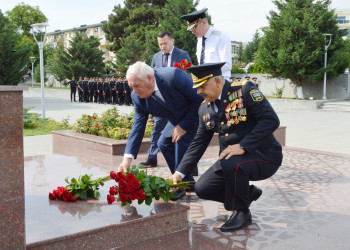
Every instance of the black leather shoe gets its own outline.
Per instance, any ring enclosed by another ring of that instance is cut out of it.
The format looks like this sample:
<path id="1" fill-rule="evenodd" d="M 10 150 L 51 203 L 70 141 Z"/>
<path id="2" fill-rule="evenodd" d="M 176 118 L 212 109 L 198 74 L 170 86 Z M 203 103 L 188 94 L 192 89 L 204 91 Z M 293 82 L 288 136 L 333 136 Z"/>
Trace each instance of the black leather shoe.
<path id="1" fill-rule="evenodd" d="M 179 189 L 178 191 L 174 192 L 172 191 L 174 194 L 175 195 L 174 198 L 170 198 L 170 200 L 174 201 L 178 200 L 183 197 L 185 196 L 186 192 L 185 190 L 181 190 Z"/>
<path id="2" fill-rule="evenodd" d="M 146 167 L 156 167 L 157 165 L 157 159 L 147 159 L 146 161 L 139 163 L 145 166 Z"/>
<path id="3" fill-rule="evenodd" d="M 239 211 L 234 211 L 233 213 L 225 224 L 222 225 L 220 229 L 222 232 L 226 232 L 235 231 L 242 228 L 247 226 L 252 223 L 251 212 L 248 210 L 247 214 L 242 211 L 238 210 Z"/>
<path id="4" fill-rule="evenodd" d="M 255 201 L 261 196 L 262 192 L 263 191 L 259 188 L 253 185 L 250 185 L 249 188 L 249 200 L 250 204 L 254 201 Z"/>
<path id="5" fill-rule="evenodd" d="M 191 174 L 193 176 L 198 176 L 198 166 L 196 166 L 193 170 Z"/>

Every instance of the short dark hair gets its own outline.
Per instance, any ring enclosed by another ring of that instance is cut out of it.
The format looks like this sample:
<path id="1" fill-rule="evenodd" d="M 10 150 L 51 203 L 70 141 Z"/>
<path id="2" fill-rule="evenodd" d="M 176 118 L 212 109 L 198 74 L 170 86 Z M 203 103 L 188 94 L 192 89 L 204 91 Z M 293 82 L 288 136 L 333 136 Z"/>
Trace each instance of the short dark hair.
<path id="1" fill-rule="evenodd" d="M 157 37 L 160 38 L 165 38 L 163 37 L 167 36 L 171 39 L 173 39 L 172 33 L 169 31 L 162 31 L 158 33 Z"/>

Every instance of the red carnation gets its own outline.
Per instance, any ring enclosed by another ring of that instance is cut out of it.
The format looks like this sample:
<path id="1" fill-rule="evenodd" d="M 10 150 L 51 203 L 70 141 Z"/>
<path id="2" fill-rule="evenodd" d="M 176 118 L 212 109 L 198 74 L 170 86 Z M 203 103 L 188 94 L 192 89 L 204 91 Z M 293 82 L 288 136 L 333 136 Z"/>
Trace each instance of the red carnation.
<path id="1" fill-rule="evenodd" d="M 117 174 L 113 171 L 111 171 L 110 174 L 111 179 L 112 179 L 116 180 L 117 176 Z"/>
<path id="2" fill-rule="evenodd" d="M 120 192 L 119 197 L 120 199 L 123 203 L 127 201 L 128 199 L 128 195 L 121 193 Z"/>
<path id="3" fill-rule="evenodd" d="M 189 61 L 186 65 L 186 68 L 193 66 L 192 65 L 191 61 L 190 63 Z"/>
<path id="4" fill-rule="evenodd" d="M 56 199 L 56 195 L 53 193 L 49 193 L 49 199 L 51 200 L 55 200 Z"/>
<path id="5" fill-rule="evenodd" d="M 107 198 L 108 204 L 112 204 L 115 200 L 115 197 L 112 195 L 107 195 Z"/>
<path id="6" fill-rule="evenodd" d="M 175 68 L 180 68 L 181 66 L 179 62 L 175 62 L 174 65 Z"/>
<path id="7" fill-rule="evenodd" d="M 186 65 L 187 64 L 187 60 L 186 59 L 182 59 L 181 62 L 182 65 Z"/>
<path id="8" fill-rule="evenodd" d="M 117 195 L 118 191 L 116 187 L 115 186 L 111 186 L 113 187 L 110 187 L 109 194 L 112 195 Z"/>
<path id="9" fill-rule="evenodd" d="M 138 190 L 135 194 L 136 199 L 140 200 L 144 200 L 146 197 L 145 192 L 142 190 Z"/>

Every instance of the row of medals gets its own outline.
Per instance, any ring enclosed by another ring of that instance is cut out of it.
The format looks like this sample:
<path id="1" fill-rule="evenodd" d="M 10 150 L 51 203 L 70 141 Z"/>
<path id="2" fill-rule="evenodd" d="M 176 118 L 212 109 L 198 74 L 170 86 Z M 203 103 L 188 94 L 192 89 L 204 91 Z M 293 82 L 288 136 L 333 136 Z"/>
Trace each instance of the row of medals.
<path id="1" fill-rule="evenodd" d="M 241 89 L 238 90 L 232 93 L 228 92 L 228 98 L 230 102 L 229 103 L 225 109 L 225 114 L 227 121 L 227 125 L 230 126 L 234 124 L 236 124 L 236 125 L 241 121 L 245 121 L 247 120 L 246 115 L 246 108 L 243 108 L 242 91 Z M 206 126 L 210 127 L 210 118 L 210 114 L 208 113 L 203 116 L 203 121 L 208 121 Z M 210 105 L 210 103 L 207 104 Z M 226 101 L 225 99 L 224 102 Z"/>
<path id="2" fill-rule="evenodd" d="M 228 92 L 227 96 L 228 94 L 229 103 L 225 109 L 225 114 L 227 121 L 227 125 L 230 126 L 234 124 L 239 124 L 239 122 L 247 120 L 246 115 L 246 108 L 243 108 L 242 89 L 240 89 L 232 93 Z"/>

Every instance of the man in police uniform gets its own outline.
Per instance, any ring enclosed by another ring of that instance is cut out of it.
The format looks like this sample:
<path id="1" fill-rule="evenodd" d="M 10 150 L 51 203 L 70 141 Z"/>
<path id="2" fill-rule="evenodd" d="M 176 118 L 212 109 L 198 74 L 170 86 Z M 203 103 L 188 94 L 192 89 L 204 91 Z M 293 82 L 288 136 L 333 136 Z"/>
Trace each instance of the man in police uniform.
<path id="1" fill-rule="evenodd" d="M 226 62 L 222 68 L 222 74 L 227 81 L 231 76 L 232 61 L 232 57 L 231 42 L 229 37 L 221 32 L 216 30 L 211 26 L 209 24 L 205 13 L 208 9 L 206 8 L 199 11 L 196 11 L 186 15 L 181 16 L 181 18 L 187 21 L 188 29 L 190 31 L 198 38 L 197 43 L 197 58 L 199 64 L 207 63 L 211 63 Z"/>
<path id="2" fill-rule="evenodd" d="M 214 133 L 219 133 L 219 140 L 220 146 L 219 159 L 200 177 L 195 186 L 195 192 L 200 198 L 224 203 L 225 209 L 233 212 L 226 223 L 221 227 L 221 231 L 234 231 L 250 224 L 252 220 L 249 208 L 252 201 L 259 199 L 262 190 L 253 185 L 249 186 L 249 181 L 263 180 L 272 176 L 278 169 L 282 161 L 282 146 L 274 139 L 273 132 L 279 127 L 279 119 L 268 101 L 252 82 L 229 83 L 222 78 L 221 68 L 224 63 L 206 64 L 194 67 L 188 68 L 192 75 L 194 84 L 193 88 L 197 88 L 197 93 L 203 96 L 205 100 L 199 108 L 199 125 L 196 136 L 184 156 L 176 171 L 170 178 L 175 184 L 190 174 L 204 153 L 211 140 Z"/>

